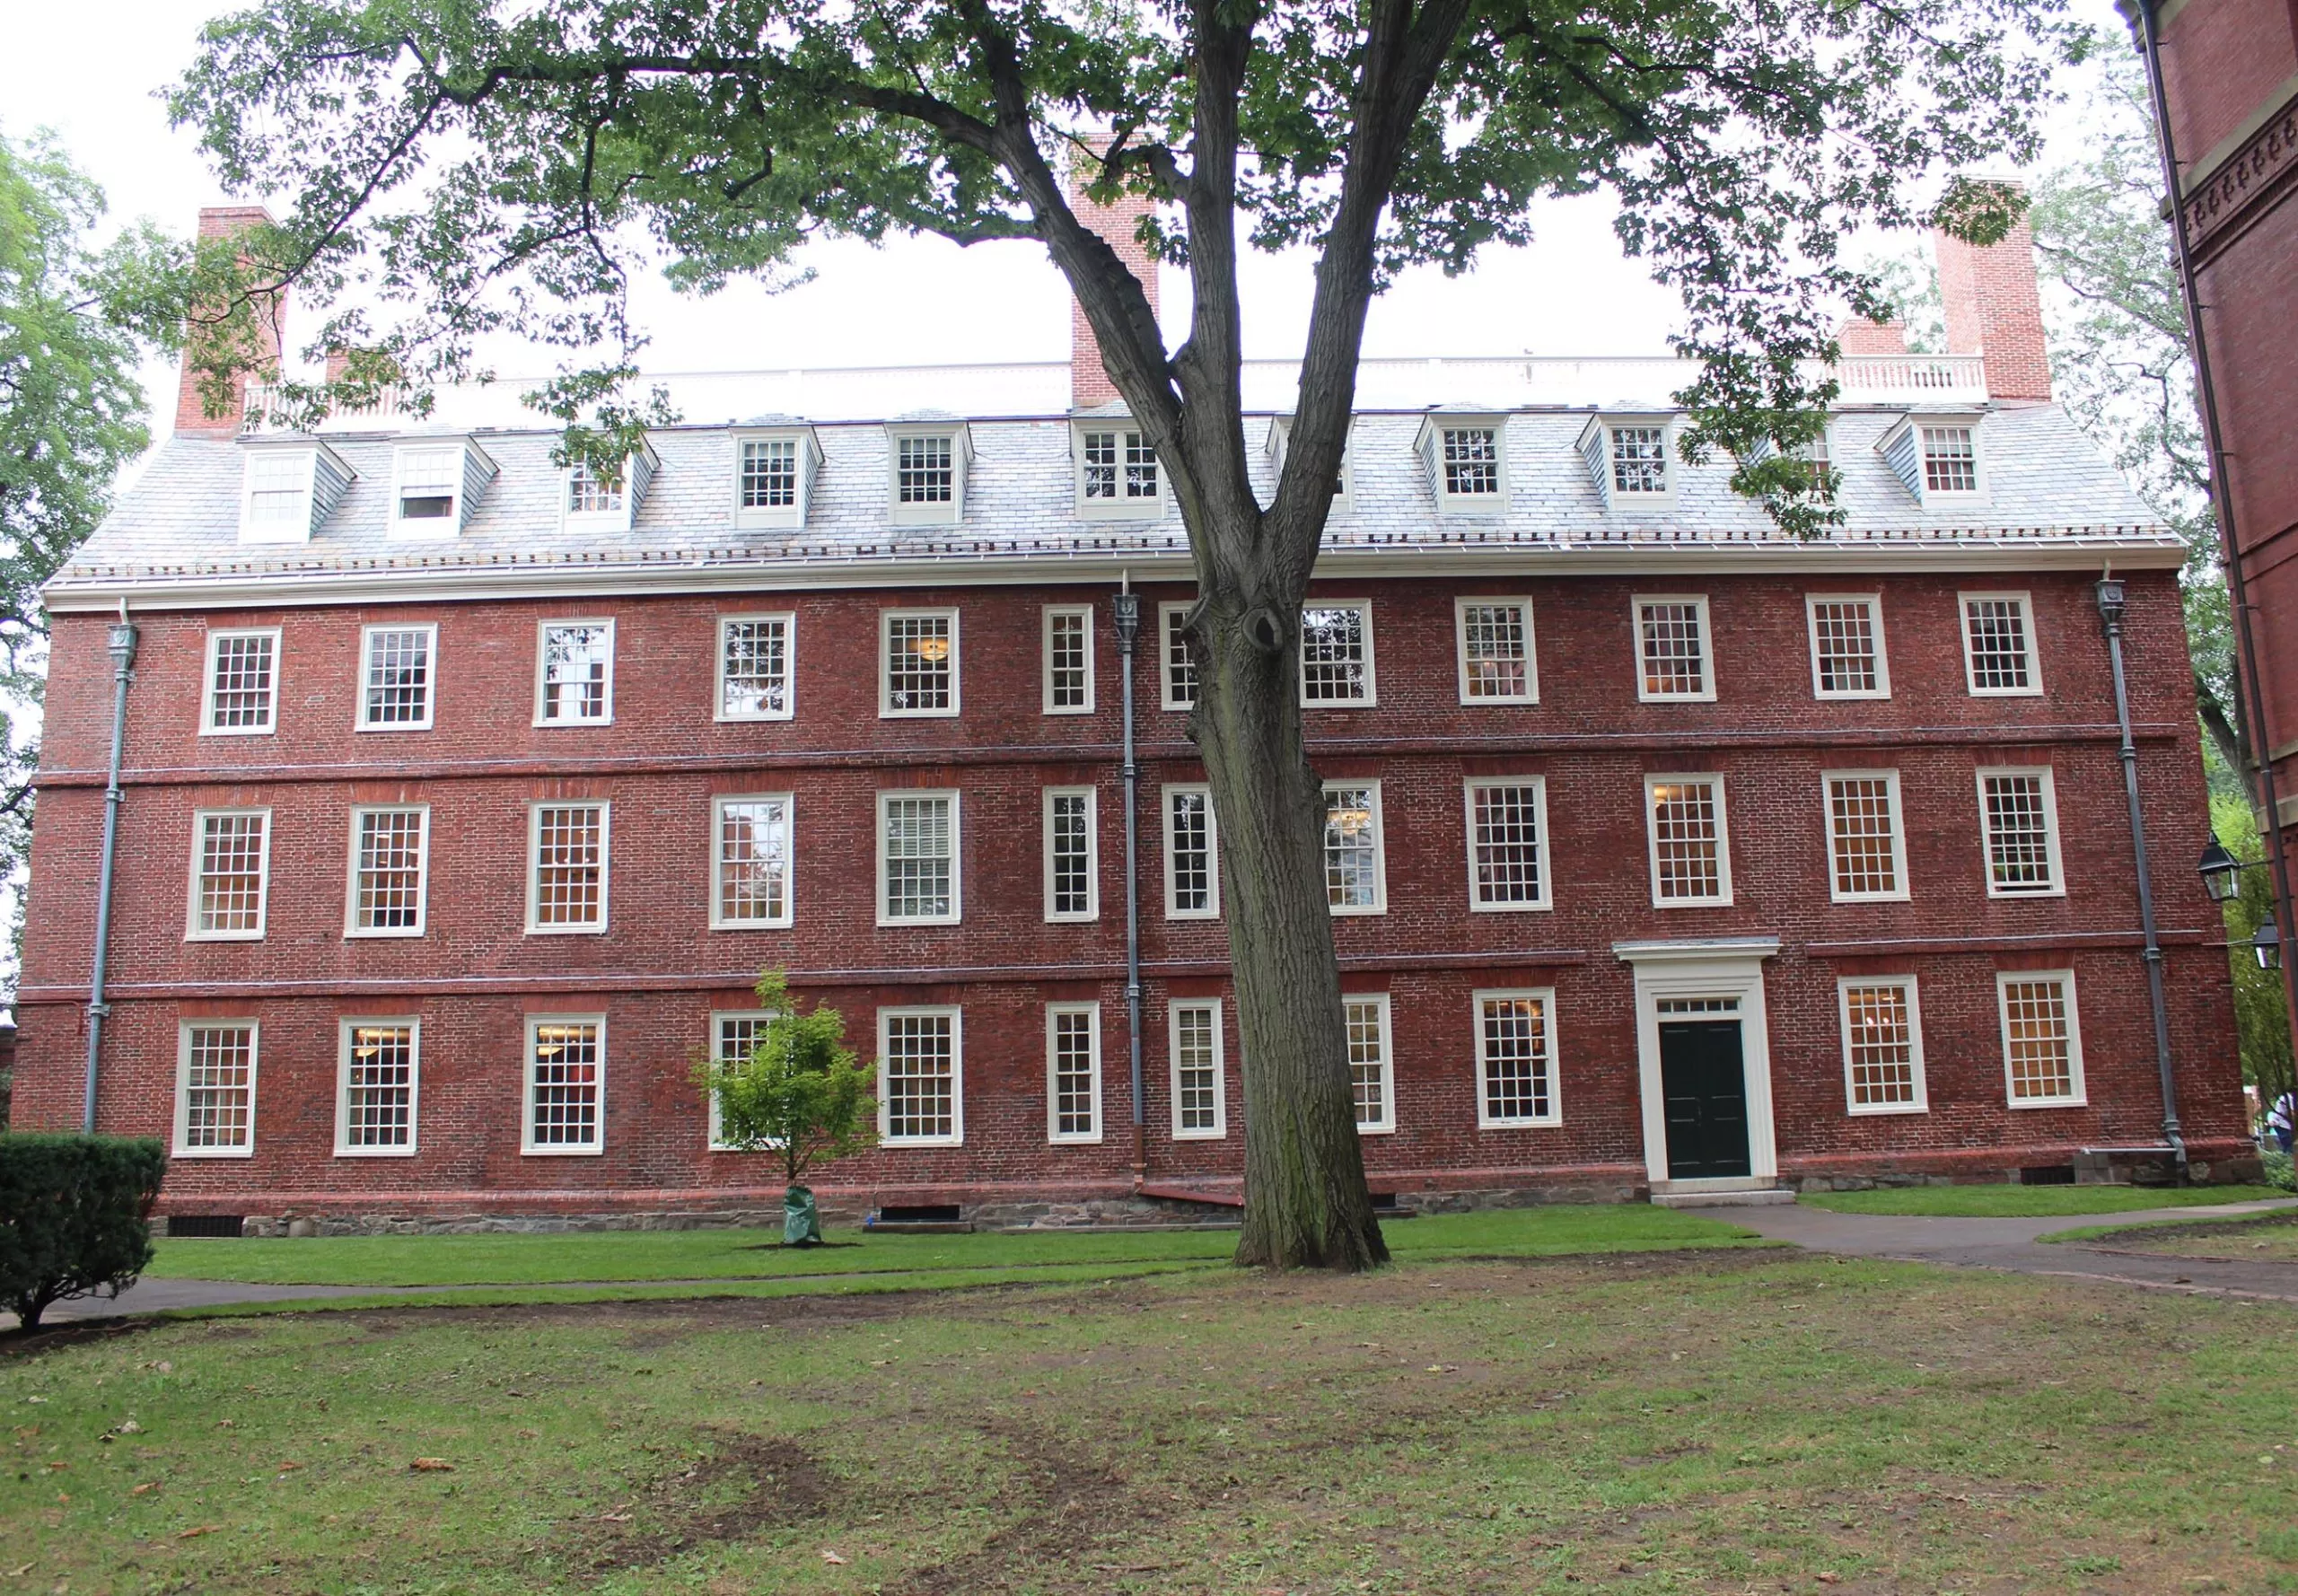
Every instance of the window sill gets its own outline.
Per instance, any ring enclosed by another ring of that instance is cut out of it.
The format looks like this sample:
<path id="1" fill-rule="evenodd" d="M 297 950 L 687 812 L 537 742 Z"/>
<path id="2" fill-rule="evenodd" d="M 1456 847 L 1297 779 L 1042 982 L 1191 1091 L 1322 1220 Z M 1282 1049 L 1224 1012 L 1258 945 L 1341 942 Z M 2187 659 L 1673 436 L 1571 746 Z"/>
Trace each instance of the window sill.
<path id="1" fill-rule="evenodd" d="M 2007 1099 L 2007 1107 L 2013 1110 L 2039 1109 L 2079 1109 L 2087 1107 L 2087 1094 L 2074 1097 L 2046 1099 Z"/>
<path id="2" fill-rule="evenodd" d="M 417 1155 L 417 1150 L 414 1145 L 401 1147 L 353 1147 L 338 1146 L 334 1149 L 334 1156 L 339 1158 L 410 1158 Z"/>
<path id="3" fill-rule="evenodd" d="M 1216 1130 L 1198 1130 L 1186 1131 L 1177 1130 L 1172 1133 L 1172 1139 L 1177 1142 L 1192 1141 L 1215 1141 L 1227 1139 L 1224 1128 Z"/>
<path id="4" fill-rule="evenodd" d="M 1478 1119 L 1478 1130 L 1509 1130 L 1561 1128 L 1563 1122 L 1560 1116 L 1534 1118 Z"/>
<path id="5" fill-rule="evenodd" d="M 548 936 L 565 935 L 604 935 L 609 928 L 605 925 L 541 925 L 531 924 L 525 927 L 525 934 Z"/>
<path id="6" fill-rule="evenodd" d="M 1472 901 L 1469 906 L 1470 912 L 1484 914 L 1541 913 L 1553 912 L 1552 900 L 1544 899 L 1537 901 L 1490 903 Z"/>
<path id="7" fill-rule="evenodd" d="M 252 1157 L 254 1150 L 251 1146 L 236 1148 L 188 1148 L 177 1147 L 171 1152 L 171 1159 L 248 1159 Z"/>
<path id="8" fill-rule="evenodd" d="M 261 931 L 250 932 L 188 932 L 182 940 L 189 943 L 256 943 L 265 940 L 265 933 Z"/>
<path id="9" fill-rule="evenodd" d="M 713 932 L 785 931 L 794 928 L 794 917 L 785 916 L 778 918 L 741 921 L 720 920 L 715 919 L 709 922 L 708 929 Z"/>
<path id="10" fill-rule="evenodd" d="M 1927 1101 L 1912 1103 L 1876 1105 L 1847 1105 L 1846 1112 L 1848 1117 L 1861 1118 L 1880 1117 L 1893 1117 L 1928 1114 Z"/>
<path id="11" fill-rule="evenodd" d="M 603 1144 L 586 1146 L 535 1146 L 522 1145 L 521 1152 L 522 1157 L 595 1157 L 603 1155 Z"/>
<path id="12" fill-rule="evenodd" d="M 241 727 L 218 727 L 202 725 L 198 735 L 206 736 L 231 737 L 276 735 L 276 729 L 275 725 Z"/>
<path id="13" fill-rule="evenodd" d="M 412 929 L 347 928 L 342 933 L 346 940 L 415 940 L 422 938 L 426 933 L 425 927 L 419 925 Z"/>

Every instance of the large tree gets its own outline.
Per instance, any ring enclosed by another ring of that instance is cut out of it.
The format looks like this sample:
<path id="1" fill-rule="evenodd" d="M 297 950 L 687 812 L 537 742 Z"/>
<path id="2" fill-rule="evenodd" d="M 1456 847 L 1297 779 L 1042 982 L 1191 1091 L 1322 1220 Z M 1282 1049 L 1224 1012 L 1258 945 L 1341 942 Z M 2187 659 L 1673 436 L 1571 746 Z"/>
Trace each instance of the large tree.
<path id="1" fill-rule="evenodd" d="M 249 242 L 251 270 L 362 306 L 320 333 L 419 381 L 466 374 L 475 336 L 513 330 L 570 346 L 566 378 L 548 395 L 576 454 L 611 462 L 651 409 L 628 400 L 627 280 L 657 250 L 688 287 L 785 272 L 810 237 L 912 232 L 1041 243 L 1083 303 L 1112 381 L 1162 459 L 1188 532 L 1200 589 L 1188 625 L 1201 687 L 1191 721 L 1217 809 L 1243 1054 L 1248 1172 L 1241 1262 L 1360 1267 L 1383 1258 L 1355 1130 L 1320 840 L 1325 810 L 1295 702 L 1301 612 L 1341 461 L 1368 303 L 1406 266 L 1465 269 L 1487 243 L 1529 243 L 1535 197 L 1611 189 L 1623 243 L 1685 296 L 1684 352 L 1706 363 L 1688 390 L 1687 455 L 1729 448 L 1738 485 L 1801 531 L 1827 524 L 1826 487 L 1787 455 L 1812 437 L 1827 391 L 1804 364 L 1829 353 L 1837 304 L 1867 296 L 1835 246 L 1853 224 L 1911 225 L 1924 173 L 2028 153 L 2053 61 L 2082 48 L 2056 0 L 269 0 L 212 26 L 171 110 L 199 128 L 225 180 L 286 201 L 278 234 Z M 1254 495 L 1241 404 L 1241 249 L 1312 248 L 1313 298 L 1287 455 L 1269 503 Z M 1132 191 L 1157 202 L 1148 240 L 1192 285 L 1187 336 L 1168 351 L 1144 286 L 1071 206 L 1064 168 L 1079 162 L 1097 199 Z M 1951 224 L 1984 240 L 2008 224 L 1999 194 L 1960 182 L 1946 187 Z"/>

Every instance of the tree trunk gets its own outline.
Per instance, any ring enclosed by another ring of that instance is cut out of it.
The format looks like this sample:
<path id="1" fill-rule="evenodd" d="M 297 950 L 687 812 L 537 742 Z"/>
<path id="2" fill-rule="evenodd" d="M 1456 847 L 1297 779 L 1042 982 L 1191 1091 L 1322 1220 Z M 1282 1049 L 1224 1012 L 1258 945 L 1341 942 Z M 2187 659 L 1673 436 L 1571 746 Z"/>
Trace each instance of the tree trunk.
<path id="1" fill-rule="evenodd" d="M 1309 764 L 1298 698 L 1299 596 L 1215 592 L 1201 601 L 1190 632 L 1199 688 L 1192 725 L 1212 789 L 1241 1052 L 1246 1165 L 1243 1225 L 1235 1261 L 1247 1266 L 1361 1270 L 1385 1262 L 1389 1255 L 1368 1196 L 1355 1114 L 1323 857 L 1324 803 L 1320 778 Z"/>

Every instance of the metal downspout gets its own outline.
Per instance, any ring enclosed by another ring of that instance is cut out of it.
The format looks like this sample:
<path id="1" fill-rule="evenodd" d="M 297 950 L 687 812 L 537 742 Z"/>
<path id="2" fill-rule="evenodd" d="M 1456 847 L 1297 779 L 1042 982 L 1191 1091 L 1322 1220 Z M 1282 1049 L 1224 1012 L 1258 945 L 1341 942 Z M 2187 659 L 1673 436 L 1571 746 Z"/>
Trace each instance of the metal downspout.
<path id="1" fill-rule="evenodd" d="M 124 600 L 119 618 L 110 629 L 107 647 L 115 667 L 115 691 L 98 890 L 91 992 L 87 1011 L 87 1049 L 83 1099 L 83 1129 L 89 1136 L 95 1133 L 102 1023 L 110 1010 L 105 1000 L 109 931 L 119 811 L 125 796 L 121 785 L 127 701 L 138 639 L 137 628 L 129 622 Z"/>
<path id="2" fill-rule="evenodd" d="M 2273 911 L 2282 942 L 2286 1017 L 2298 1032 L 2298 961 L 2288 955 L 2298 947 L 2298 907 L 2294 906 L 2291 873 L 2275 783 L 2252 618 L 2239 548 L 2208 346 L 2201 326 L 2201 309 L 2162 71 L 2154 0 L 2120 0 L 2136 13 L 2155 118 L 2180 290 L 2197 379 L 2200 414 L 2211 469 L 2210 484 L 2237 641 L 2235 665 L 2238 686 L 2249 701 L 2251 750 L 2263 815 L 2261 829 L 2274 882 Z"/>
<path id="3" fill-rule="evenodd" d="M 2096 583 L 2097 601 L 2109 647 L 2119 738 L 2119 750 L 2132 839 L 2144 946 L 2142 956 L 2146 974 L 2163 1111 L 2162 1128 L 2165 1142 L 2173 1149 L 2181 1184 L 2188 1176 L 2188 1155 L 2178 1115 L 2164 985 L 2163 959 L 2155 916 L 2137 771 L 2137 756 L 2128 707 L 2122 641 L 2125 593 L 2124 583 L 2109 578 Z"/>
<path id="4" fill-rule="evenodd" d="M 1114 600 L 1114 616 L 1121 663 L 1122 777 L 1124 787 L 1124 809 L 1127 985 L 1132 1122 L 1134 1144 L 1133 1165 L 1136 1188 L 1146 1175 L 1146 1153 L 1142 1028 L 1143 993 L 1140 967 L 1137 811 L 1138 768 L 1136 751 L 1135 659 L 1139 621 L 1139 598 L 1130 592 L 1128 577 Z"/>

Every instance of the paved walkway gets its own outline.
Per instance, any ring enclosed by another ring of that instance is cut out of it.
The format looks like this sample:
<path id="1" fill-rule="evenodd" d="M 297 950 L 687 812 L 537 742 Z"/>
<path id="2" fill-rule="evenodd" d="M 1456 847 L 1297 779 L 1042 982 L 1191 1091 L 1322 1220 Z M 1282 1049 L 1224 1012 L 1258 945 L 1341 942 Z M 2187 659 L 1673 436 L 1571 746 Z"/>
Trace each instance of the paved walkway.
<path id="1" fill-rule="evenodd" d="M 1688 1210 L 1817 1251 L 2107 1281 L 2149 1288 L 2298 1302 L 2298 1262 L 2219 1261 L 2115 1252 L 2077 1242 L 2046 1243 L 2039 1237 L 2072 1229 L 2277 1211 L 2298 1206 L 2298 1198 L 2074 1216 L 1975 1218 L 1841 1214 L 1802 1204 Z"/>

